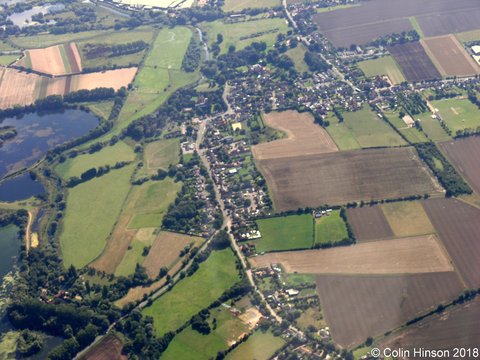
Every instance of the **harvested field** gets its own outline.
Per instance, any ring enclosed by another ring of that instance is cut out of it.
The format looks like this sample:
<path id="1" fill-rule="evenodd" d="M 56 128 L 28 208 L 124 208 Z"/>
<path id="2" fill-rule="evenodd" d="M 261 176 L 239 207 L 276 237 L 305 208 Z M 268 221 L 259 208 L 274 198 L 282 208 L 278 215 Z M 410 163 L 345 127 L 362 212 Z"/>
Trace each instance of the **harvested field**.
<path id="1" fill-rule="evenodd" d="M 435 61 L 439 65 L 439 69 L 438 69 L 443 76 L 457 76 L 461 77 L 470 76 L 474 76 L 480 72 L 480 68 L 477 63 L 473 60 L 460 43 L 456 39 L 453 35 L 446 35 L 448 36 L 443 36 L 425 39 L 421 41 L 426 51 Z"/>
<path id="2" fill-rule="evenodd" d="M 362 242 L 392 238 L 395 236 L 380 206 L 365 206 L 360 208 L 348 209 L 347 212 L 348 220 L 351 225 L 357 241 Z"/>
<path id="3" fill-rule="evenodd" d="M 288 273 L 296 272 L 304 274 L 403 274 L 454 271 L 449 259 L 434 235 L 372 242 L 358 244 L 346 247 L 339 247 L 321 250 L 313 250 L 272 253 L 250 258 L 251 266 L 260 268 L 280 263 Z"/>
<path id="4" fill-rule="evenodd" d="M 417 20 L 425 36 L 431 37 L 474 30 L 479 28 L 478 20 L 480 17 L 480 4 L 476 1 L 471 8 L 461 11 L 459 6 L 458 11 L 452 11 L 444 13 L 440 13 L 425 15 L 417 17 Z M 458 0 L 451 2 L 452 6 L 456 6 L 458 1 Z"/>
<path id="5" fill-rule="evenodd" d="M 480 288 L 480 243 L 478 235 L 480 232 L 480 209 L 467 204 L 455 199 L 432 199 L 423 202 L 424 207 L 429 217 L 437 231 L 437 234 L 452 258 L 455 266 L 461 274 L 467 285 L 471 288 Z"/>
<path id="6" fill-rule="evenodd" d="M 79 360 L 127 360 L 127 356 L 121 354 L 123 346 L 122 342 L 114 335 L 109 335 L 101 340 L 98 344 L 95 345 L 88 351 L 82 356 L 79 357 Z"/>
<path id="7" fill-rule="evenodd" d="M 443 152 L 444 152 L 460 174 L 467 180 L 477 194 L 480 194 L 480 157 L 477 155 L 480 154 L 480 137 L 475 136 L 464 139 L 441 143 L 439 145 Z"/>
<path id="8" fill-rule="evenodd" d="M 267 180 L 276 211 L 282 211 L 307 207 L 317 207 L 323 204 L 342 204 L 353 201 L 394 198 L 417 194 L 433 193 L 439 191 L 439 187 L 426 168 L 420 161 L 414 148 L 404 148 L 372 149 L 331 153 L 327 154 L 263 160 L 256 162 Z"/>
<path id="9" fill-rule="evenodd" d="M 422 235 L 436 233 L 420 201 L 409 201 L 407 202 L 399 202 L 384 204 L 381 207 L 393 231 L 395 236 L 400 237 Z"/>
<path id="10" fill-rule="evenodd" d="M 265 122 L 267 126 L 280 130 L 288 134 L 287 138 L 257 145 L 252 148 L 252 152 L 257 160 L 288 157 L 336 152 L 338 148 L 325 129 L 314 123 L 313 116 L 309 113 L 299 113 L 295 111 L 286 111 L 284 112 L 273 112 L 265 115 Z"/>
<path id="11" fill-rule="evenodd" d="M 441 74 L 436 68 L 434 64 L 425 51 L 425 50 L 419 42 L 414 42 L 393 46 L 388 48 L 390 53 L 391 53 L 400 67 L 407 80 L 413 82 L 437 79 L 441 79 Z"/>
<path id="12" fill-rule="evenodd" d="M 393 349 L 403 348 L 406 349 L 420 348 L 442 350 L 449 350 L 451 355 L 448 358 L 453 358 L 453 348 L 459 348 L 472 349 L 478 347 L 480 336 L 480 326 L 478 326 L 480 317 L 480 299 L 477 299 L 454 307 L 443 313 L 431 317 L 411 326 L 400 333 L 390 337 L 380 343 L 381 348 L 389 347 Z M 467 357 L 464 359 L 474 359 L 474 357 Z M 417 356 L 416 359 L 426 359 Z M 407 356 L 401 359 L 408 359 Z"/>
<path id="13" fill-rule="evenodd" d="M 181 260 L 180 253 L 187 245 L 194 243 L 198 245 L 202 242 L 201 238 L 175 233 L 163 231 L 158 235 L 142 265 L 144 266 L 150 278 L 154 278 L 158 276 L 159 272 L 162 267 L 172 268 L 175 264 Z"/>
<path id="14" fill-rule="evenodd" d="M 36 99 L 36 88 L 39 77 L 37 75 L 20 72 L 14 69 L 6 68 L 1 68 L 0 83 L 0 109 L 4 109 L 12 107 L 15 105 L 25 105 L 32 104 Z"/>
<path id="15" fill-rule="evenodd" d="M 344 348 L 350 348 L 360 345 L 370 336 L 375 337 L 395 328 L 418 316 L 434 309 L 440 304 L 449 302 L 455 298 L 462 292 L 463 288 L 455 272 L 441 272 L 439 273 L 420 274 L 397 276 L 318 276 L 317 281 L 317 289 L 325 316 L 330 328 L 334 342 Z"/>
<path id="16" fill-rule="evenodd" d="M 71 81 L 70 91 L 77 91 L 83 89 L 91 90 L 100 87 L 115 88 L 113 89 L 118 90 L 122 87 L 127 87 L 133 80 L 137 71 L 137 67 L 132 67 L 130 68 L 125 68 L 100 72 L 90 73 L 72 76 Z"/>

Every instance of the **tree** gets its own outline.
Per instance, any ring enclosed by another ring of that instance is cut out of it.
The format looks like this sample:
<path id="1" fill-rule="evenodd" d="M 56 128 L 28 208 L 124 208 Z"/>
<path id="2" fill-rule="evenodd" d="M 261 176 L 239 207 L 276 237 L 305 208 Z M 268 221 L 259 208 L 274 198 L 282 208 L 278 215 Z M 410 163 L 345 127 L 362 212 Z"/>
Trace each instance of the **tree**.
<path id="1" fill-rule="evenodd" d="M 217 44 L 221 44 L 223 42 L 223 38 L 224 39 L 222 34 L 218 33 L 217 36 Z"/>

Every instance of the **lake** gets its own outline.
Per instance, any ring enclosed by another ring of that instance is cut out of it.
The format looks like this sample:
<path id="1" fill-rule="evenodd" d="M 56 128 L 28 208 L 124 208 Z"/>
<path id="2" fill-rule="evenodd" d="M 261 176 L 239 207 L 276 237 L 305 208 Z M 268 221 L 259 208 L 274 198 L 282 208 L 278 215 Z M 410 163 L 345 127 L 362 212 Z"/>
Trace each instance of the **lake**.
<path id="1" fill-rule="evenodd" d="M 41 183 L 32 179 L 29 173 L 26 173 L 19 176 L 12 178 L 0 183 L 0 202 L 10 202 L 24 200 L 36 195 L 43 194 L 45 190 Z"/>
<path id="2" fill-rule="evenodd" d="M 20 13 L 15 13 L 9 16 L 8 15 L 8 19 L 12 21 L 14 25 L 16 25 L 20 27 L 24 27 L 34 25 L 37 23 L 31 21 L 32 16 L 41 13 L 44 15 L 57 12 L 63 10 L 66 6 L 62 4 L 49 4 L 51 5 L 38 6 L 34 6 L 32 9 L 24 11 Z"/>

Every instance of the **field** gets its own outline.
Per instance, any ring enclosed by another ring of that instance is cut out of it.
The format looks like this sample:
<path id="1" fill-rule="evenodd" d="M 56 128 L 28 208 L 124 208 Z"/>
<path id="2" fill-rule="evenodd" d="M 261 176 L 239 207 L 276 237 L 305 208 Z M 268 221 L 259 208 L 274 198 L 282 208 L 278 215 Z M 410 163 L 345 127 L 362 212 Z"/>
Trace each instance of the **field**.
<path id="1" fill-rule="evenodd" d="M 475 105 L 467 99 L 443 99 L 436 101 L 431 101 L 431 103 L 439 112 L 442 118 L 447 124 L 454 134 L 459 130 L 470 129 L 477 129 L 480 125 L 480 112 L 476 105 Z"/>
<path id="2" fill-rule="evenodd" d="M 110 31 L 101 30 L 96 31 L 90 31 L 71 33 L 62 34 L 58 35 L 52 34 L 44 34 L 32 36 L 15 36 L 10 38 L 11 40 L 16 46 L 27 49 L 42 48 L 65 43 L 74 42 L 81 40 L 94 38 L 98 36 L 107 34 L 108 33 L 115 33 L 114 29 Z"/>
<path id="3" fill-rule="evenodd" d="M 281 0 L 264 0 L 260 1 L 256 0 L 226 0 L 222 8 L 224 12 L 240 12 L 245 9 L 252 8 L 265 8 L 276 7 L 281 6 Z"/>
<path id="4" fill-rule="evenodd" d="M 65 267 L 73 265 L 79 268 L 86 265 L 100 255 L 105 246 L 108 237 L 120 212 L 130 187 L 130 176 L 133 170 L 132 164 L 87 182 L 70 189 L 67 199 L 67 208 L 64 219 L 63 228 L 60 238 L 60 242 Z"/>
<path id="5" fill-rule="evenodd" d="M 480 210 L 477 208 L 454 199 L 433 199 L 423 202 L 424 207 L 442 242 L 452 258 L 456 268 L 462 276 L 468 286 L 475 289 L 480 287 L 480 263 L 478 260 L 480 257 L 480 243 L 478 240 L 478 236 L 480 229 Z"/>
<path id="6" fill-rule="evenodd" d="M 478 19 L 480 15 L 479 3 L 472 0 L 460 1 L 458 9 L 450 12 L 425 15 L 417 18 L 425 36 L 431 37 L 456 33 L 461 33 L 473 30 L 479 28 Z M 463 5 L 467 5 L 462 10 Z M 449 6 L 453 5 L 451 2 Z M 446 1 L 443 1 L 444 5 Z M 458 1 L 455 4 L 456 7 Z"/>
<path id="7" fill-rule="evenodd" d="M 181 250 L 185 248 L 188 244 L 194 243 L 197 247 L 202 243 L 203 239 L 186 235 L 169 232 L 160 232 L 160 234 L 156 237 L 150 250 L 142 265 L 144 266 L 148 274 L 152 278 L 158 277 L 159 272 L 162 267 L 166 267 L 170 269 L 178 262 L 181 260 L 179 255 Z"/>
<path id="8" fill-rule="evenodd" d="M 439 37 L 429 38 L 422 40 L 422 44 L 425 48 L 428 54 L 433 58 L 435 63 L 440 65 L 438 69 L 443 76 L 459 76 L 457 77 L 473 76 L 480 73 L 480 68 L 476 62 L 471 57 L 453 35 L 448 35 Z"/>
<path id="9" fill-rule="evenodd" d="M 480 137 L 475 136 L 468 138 L 442 143 L 440 145 L 441 150 L 446 154 L 448 158 L 459 172 L 467 181 L 477 194 L 480 194 L 480 160 L 478 156 L 480 152 Z"/>
<path id="10" fill-rule="evenodd" d="M 180 144 L 179 139 L 170 139 L 166 140 L 161 140 L 153 142 L 147 144 L 145 150 L 145 156 L 144 163 L 148 174 L 154 174 L 157 170 L 162 169 L 167 170 L 170 164 L 174 165 L 178 163 L 180 154 Z"/>
<path id="11" fill-rule="evenodd" d="M 307 72 L 310 70 L 309 69 L 308 65 L 304 62 L 304 57 L 306 50 L 303 44 L 300 43 L 294 48 L 287 50 L 286 55 L 294 62 L 296 70 L 301 73 Z"/>
<path id="12" fill-rule="evenodd" d="M 455 272 L 390 276 L 319 276 L 317 280 L 317 288 L 324 313 L 335 343 L 344 348 L 350 348 L 360 345 L 370 336 L 375 337 L 406 323 L 408 320 L 434 309 L 441 303 L 445 303 L 454 299 L 462 292 L 463 288 Z"/>
<path id="13" fill-rule="evenodd" d="M 450 261 L 434 235 L 415 237 L 363 243 L 345 247 L 338 247 L 320 250 L 311 250 L 288 252 L 271 253 L 250 258 L 253 267 L 267 267 L 271 264 L 282 264 L 286 272 L 292 273 L 297 272 L 303 274 L 371 274 L 383 275 L 388 274 L 408 274 L 453 271 Z"/>
<path id="14" fill-rule="evenodd" d="M 39 73 L 56 76 L 80 73 L 82 70 L 82 64 L 80 55 L 76 43 L 69 43 L 67 44 L 57 45 L 41 49 L 33 49 L 25 51 L 24 57 L 15 63 L 14 66 L 32 70 Z"/>
<path id="15" fill-rule="evenodd" d="M 400 67 L 406 79 L 411 82 L 416 82 L 435 79 L 440 79 L 441 75 L 428 55 L 422 45 L 418 42 L 409 43 L 393 46 L 388 48 L 390 52 Z"/>
<path id="16" fill-rule="evenodd" d="M 266 125 L 284 132 L 288 135 L 286 138 L 256 145 L 252 147 L 252 152 L 257 160 L 288 157 L 326 153 L 339 151 L 337 147 L 324 128 L 314 123 L 313 115 L 306 113 L 299 113 L 295 111 L 287 111 L 283 112 L 273 112 L 265 115 L 264 120 Z"/>
<path id="17" fill-rule="evenodd" d="M 104 338 L 98 343 L 95 345 L 83 355 L 79 357 L 79 360 L 127 360 L 127 356 L 121 354 L 123 346 L 122 342 L 114 335 L 109 335 Z"/>
<path id="18" fill-rule="evenodd" d="M 430 140 L 437 142 L 438 141 L 446 141 L 452 139 L 445 131 L 441 126 L 438 120 L 431 117 L 432 115 L 430 112 L 415 116 L 415 120 L 420 120 L 421 124 L 423 130 Z"/>
<path id="19" fill-rule="evenodd" d="M 337 210 L 332 212 L 329 216 L 324 216 L 315 220 L 315 244 L 333 244 L 349 237 L 347 231 L 345 224 L 343 220 L 340 216 L 340 211 Z"/>
<path id="20" fill-rule="evenodd" d="M 277 217 L 257 220 L 257 224 L 262 236 L 261 238 L 252 242 L 255 246 L 257 252 L 285 250 L 311 248 L 313 244 L 313 220 L 310 214 L 294 215 L 286 217 Z"/>
<path id="21" fill-rule="evenodd" d="M 357 241 L 362 242 L 392 238 L 395 236 L 380 206 L 365 206 L 363 207 L 347 209 L 348 220 L 351 225 Z"/>
<path id="22" fill-rule="evenodd" d="M 258 161 L 259 167 L 267 180 L 276 210 L 281 211 L 308 207 L 317 207 L 323 204 L 342 204 L 352 201 L 395 198 L 411 195 L 439 192 L 439 187 L 428 171 L 420 161 L 414 149 L 410 148 L 396 148 L 392 149 L 372 149 L 356 151 L 348 151 L 319 155 L 301 156 L 284 159 L 271 159 Z"/>
<path id="23" fill-rule="evenodd" d="M 393 84 L 399 84 L 405 81 L 405 79 L 402 73 L 394 59 L 390 56 L 386 56 L 381 58 L 359 62 L 358 65 L 367 77 L 373 77 L 381 75 L 387 75 Z"/>
<path id="24" fill-rule="evenodd" d="M 0 55 L 0 65 L 7 66 L 11 64 L 17 60 L 19 56 L 20 55 Z"/>
<path id="25" fill-rule="evenodd" d="M 276 337 L 270 332 L 264 333 L 260 331 L 256 331 L 250 336 L 248 340 L 240 345 L 230 353 L 227 355 L 226 360 L 242 360 L 246 359 L 267 360 L 271 358 L 276 351 L 284 345 L 284 341 L 280 337 Z"/>
<path id="26" fill-rule="evenodd" d="M 435 230 L 423 208 L 422 203 L 415 201 L 410 201 L 406 202 L 400 202 L 384 204 L 381 207 L 395 236 L 400 237 L 413 236 L 418 235 L 431 234 L 435 232 Z"/>
<path id="27" fill-rule="evenodd" d="M 92 154 L 85 154 L 77 156 L 74 158 L 69 158 L 55 167 L 55 170 L 64 180 L 74 176 L 79 177 L 82 173 L 91 168 L 96 168 L 107 165 L 112 166 L 121 161 L 133 161 L 135 156 L 131 147 L 119 140 L 115 145 L 105 147 L 99 151 Z"/>
<path id="28" fill-rule="evenodd" d="M 106 120 L 108 119 L 111 113 L 114 103 L 113 101 L 103 101 L 99 102 L 94 102 L 84 103 L 84 105 L 97 116 Z"/>
<path id="29" fill-rule="evenodd" d="M 157 336 L 161 336 L 169 331 L 174 331 L 180 327 L 194 315 L 220 297 L 224 291 L 228 289 L 236 283 L 239 279 L 234 256 L 230 249 L 219 251 L 213 251 L 207 260 L 199 265 L 199 269 L 191 276 L 185 278 L 175 285 L 172 290 L 153 302 L 152 306 L 145 308 L 142 312 L 144 315 L 153 317 Z"/>

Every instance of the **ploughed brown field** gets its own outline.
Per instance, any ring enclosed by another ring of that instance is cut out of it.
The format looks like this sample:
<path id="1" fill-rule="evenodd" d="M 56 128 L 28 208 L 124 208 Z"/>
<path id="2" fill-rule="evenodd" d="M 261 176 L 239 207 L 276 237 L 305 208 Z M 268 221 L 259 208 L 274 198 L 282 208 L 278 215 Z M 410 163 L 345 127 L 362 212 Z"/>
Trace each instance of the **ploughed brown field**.
<path id="1" fill-rule="evenodd" d="M 480 298 L 474 300 L 454 307 L 443 313 L 427 318 L 397 334 L 391 336 L 381 342 L 380 347 L 384 349 L 387 347 L 394 349 L 402 348 L 410 350 L 412 355 L 414 348 L 422 348 L 429 349 L 446 350 L 450 351 L 451 356 L 446 358 L 453 358 L 454 354 L 454 348 L 478 348 L 480 336 Z M 472 356 L 465 356 L 464 359 L 476 359 Z M 413 357 L 402 357 L 399 359 L 414 359 Z M 429 359 L 425 357 L 415 357 L 416 359 Z"/>
<path id="2" fill-rule="evenodd" d="M 362 344 L 368 337 L 381 335 L 402 325 L 414 318 L 435 309 L 440 303 L 447 303 L 455 299 L 464 289 L 455 272 L 441 272 L 435 273 L 406 275 L 396 276 L 317 276 L 317 289 L 325 318 L 330 327 L 334 342 L 344 348 L 351 348 Z"/>
<path id="3" fill-rule="evenodd" d="M 427 36 L 433 36 L 470 30 L 478 28 L 478 16 L 474 14 L 480 10 L 480 3 L 475 0 L 420 0 L 371 0 L 360 3 L 362 5 L 329 12 L 321 12 L 312 17 L 321 32 L 325 33 L 328 39 L 337 47 L 347 47 L 353 44 L 362 45 L 382 36 L 397 32 L 413 30 L 409 17 L 417 16 L 423 30 Z"/>
<path id="4" fill-rule="evenodd" d="M 122 342 L 118 338 L 113 335 L 109 335 L 103 339 L 85 354 L 78 359 L 81 360 L 127 360 L 127 356 L 121 354 L 123 346 Z"/>
<path id="5" fill-rule="evenodd" d="M 432 223 L 436 229 L 438 235 L 451 257 L 460 274 L 468 286 L 475 289 L 480 287 L 480 209 L 455 199 L 441 199 L 433 199 L 423 202 L 424 207 Z"/>
<path id="6" fill-rule="evenodd" d="M 320 250 L 295 251 L 271 253 L 250 258 L 251 266 L 259 268 L 267 267 L 273 264 L 281 264 L 287 273 L 336 274 L 403 274 L 453 271 L 454 269 L 447 255 L 434 235 L 421 236 L 363 243 L 345 247 L 338 247 Z"/>
<path id="7" fill-rule="evenodd" d="M 428 55 L 422 45 L 418 42 L 413 42 L 389 47 L 389 51 L 394 57 L 401 69 L 406 79 L 411 82 L 422 81 L 436 79 L 440 79 L 441 75 Z"/>
<path id="8" fill-rule="evenodd" d="M 394 234 L 380 206 L 365 206 L 360 208 L 348 209 L 347 212 L 348 220 L 351 226 L 355 236 L 358 242 L 364 242 L 384 239 L 393 238 Z"/>
<path id="9" fill-rule="evenodd" d="M 295 111 L 286 111 L 284 112 L 273 112 L 265 115 L 264 119 L 267 126 L 283 131 L 287 134 L 287 138 L 257 145 L 252 147 L 252 152 L 257 160 L 288 157 L 304 155 L 309 155 L 326 153 L 338 151 L 338 148 L 325 129 L 319 125 L 314 123 L 314 117 L 309 113 L 299 113 Z"/>
<path id="10" fill-rule="evenodd" d="M 479 73 L 480 68 L 476 62 L 471 57 L 453 35 L 447 35 L 438 37 L 430 38 L 422 40 L 422 44 L 426 50 L 436 61 L 440 69 L 438 69 L 443 76 L 473 76 Z"/>
<path id="11" fill-rule="evenodd" d="M 257 160 L 259 168 L 267 180 L 276 210 L 281 211 L 324 205 L 344 204 L 353 201 L 395 198 L 419 194 L 432 193 L 440 191 L 439 186 L 419 159 L 414 148 L 371 149 L 275 159 Z"/>
<path id="12" fill-rule="evenodd" d="M 478 194 L 480 194 L 480 137 L 474 136 L 469 138 L 446 142 L 439 144 L 442 150 L 460 173 L 468 182 L 473 189 Z"/>

